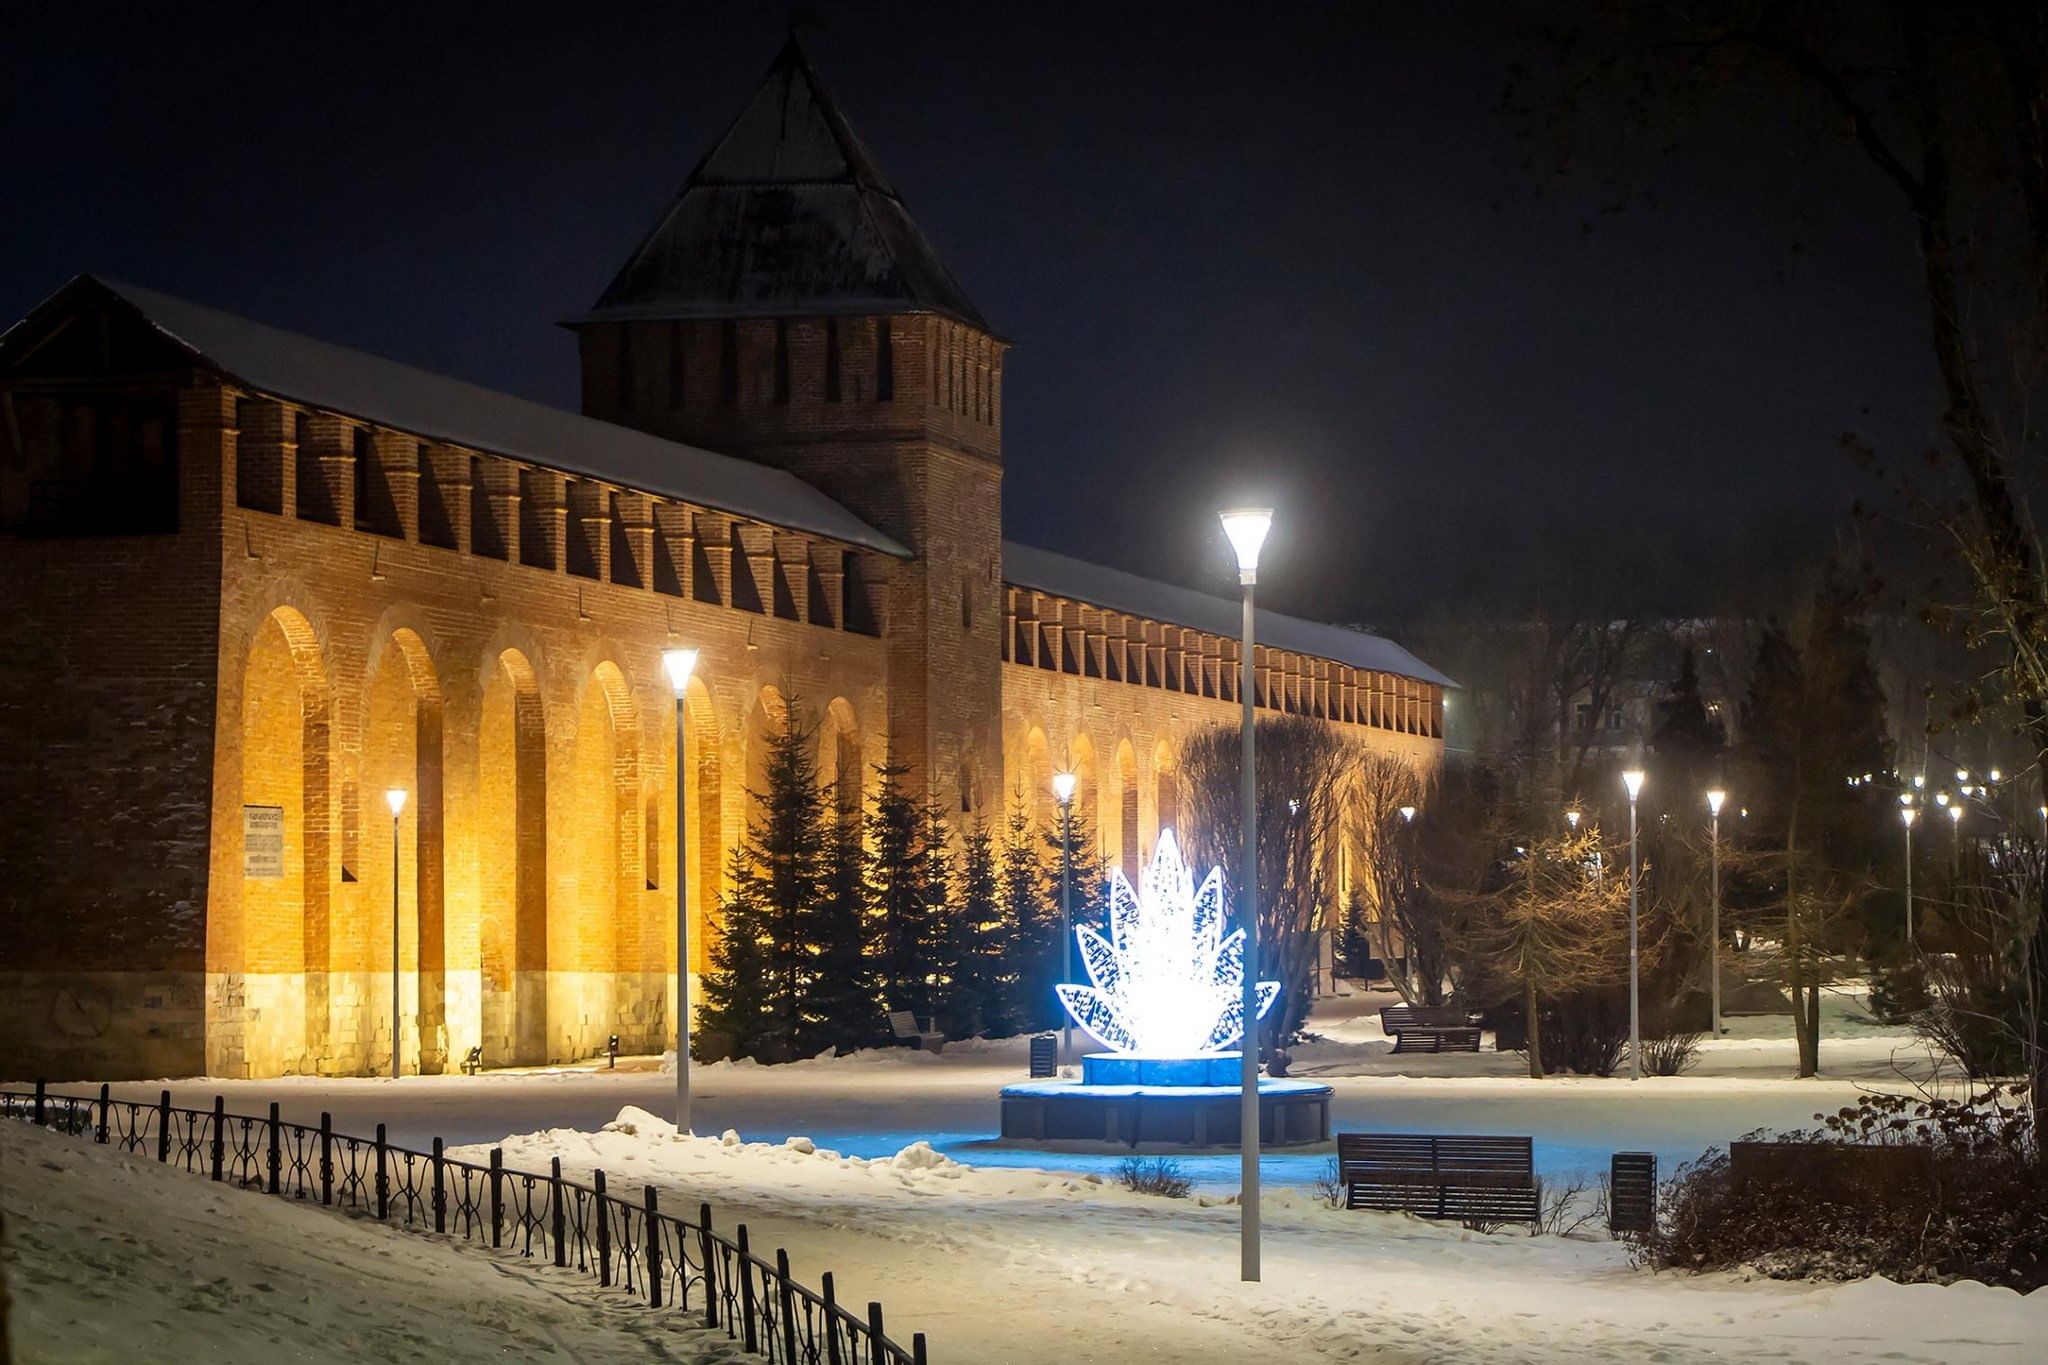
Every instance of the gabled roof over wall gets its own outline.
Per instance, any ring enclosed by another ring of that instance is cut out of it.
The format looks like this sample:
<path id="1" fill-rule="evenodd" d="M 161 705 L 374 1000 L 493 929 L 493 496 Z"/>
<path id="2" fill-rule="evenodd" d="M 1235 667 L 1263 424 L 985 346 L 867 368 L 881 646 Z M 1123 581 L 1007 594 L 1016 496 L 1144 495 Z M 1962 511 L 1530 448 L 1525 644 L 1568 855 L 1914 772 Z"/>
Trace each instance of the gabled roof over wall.
<path id="1" fill-rule="evenodd" d="M 1004 580 L 1010 584 L 1081 602 L 1235 639 L 1242 629 L 1242 609 L 1239 603 L 1005 540 L 1002 547 Z M 1331 660 L 1362 669 L 1409 677 L 1445 687 L 1456 687 L 1454 682 L 1395 643 L 1379 636 L 1257 609 L 1254 630 L 1259 645 Z"/>
<path id="2" fill-rule="evenodd" d="M 610 424 L 256 322 L 143 288 L 84 274 L 0 337 L 0 353 L 82 290 L 102 291 L 134 308 L 146 322 L 193 357 L 250 389 L 385 425 L 438 441 L 595 479 L 902 557 L 911 552 L 812 486 L 783 471 Z"/>
<path id="3" fill-rule="evenodd" d="M 710 152 L 700 161 L 651 233 L 642 241 L 588 314 L 571 322 L 815 314 L 935 313 L 990 331 L 987 323 L 933 248 L 792 37 L 771 66 L 760 88 Z"/>

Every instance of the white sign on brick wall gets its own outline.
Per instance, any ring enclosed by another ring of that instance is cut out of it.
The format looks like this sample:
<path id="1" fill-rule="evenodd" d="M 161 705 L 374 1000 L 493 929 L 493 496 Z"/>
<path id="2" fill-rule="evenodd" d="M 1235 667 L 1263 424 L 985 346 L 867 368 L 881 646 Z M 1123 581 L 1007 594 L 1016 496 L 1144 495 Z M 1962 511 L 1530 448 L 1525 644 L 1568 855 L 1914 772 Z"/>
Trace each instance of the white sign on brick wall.
<path id="1" fill-rule="evenodd" d="M 245 877 L 255 879 L 276 879 L 284 876 L 284 809 L 278 806 L 244 805 Z"/>

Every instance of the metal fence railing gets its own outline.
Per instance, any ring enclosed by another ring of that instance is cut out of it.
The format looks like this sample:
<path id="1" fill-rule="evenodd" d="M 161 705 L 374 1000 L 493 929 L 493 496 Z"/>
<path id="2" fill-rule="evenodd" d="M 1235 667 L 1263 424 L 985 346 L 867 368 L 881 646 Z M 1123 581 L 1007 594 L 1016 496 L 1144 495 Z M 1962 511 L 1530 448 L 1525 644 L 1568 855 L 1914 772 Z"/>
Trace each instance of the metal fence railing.
<path id="1" fill-rule="evenodd" d="M 837 1302 L 830 1272 L 815 1291 L 792 1278 L 786 1251 L 777 1249 L 772 1263 L 752 1251 L 744 1222 L 729 1237 L 714 1228 L 710 1204 L 700 1202 L 694 1219 L 660 1209 L 656 1187 L 644 1186 L 638 1196 L 611 1189 L 600 1170 L 587 1185 L 563 1178 L 559 1157 L 546 1175 L 507 1167 L 495 1147 L 486 1166 L 447 1157 L 439 1137 L 426 1152 L 393 1145 L 381 1123 L 373 1139 L 336 1132 L 326 1112 L 317 1127 L 283 1121 L 274 1102 L 265 1117 L 229 1113 L 218 1095 L 210 1111 L 173 1107 L 167 1089 L 156 1104 L 114 1099 L 104 1084 L 96 1097 L 55 1093 L 39 1081 L 34 1090 L 0 1090 L 0 1118 L 22 1119 L 230 1184 L 461 1239 L 594 1275 L 599 1284 L 690 1315 L 778 1365 L 927 1365 L 924 1335 L 915 1333 L 907 1350 L 886 1336 L 881 1304 L 869 1302 L 863 1317 Z"/>

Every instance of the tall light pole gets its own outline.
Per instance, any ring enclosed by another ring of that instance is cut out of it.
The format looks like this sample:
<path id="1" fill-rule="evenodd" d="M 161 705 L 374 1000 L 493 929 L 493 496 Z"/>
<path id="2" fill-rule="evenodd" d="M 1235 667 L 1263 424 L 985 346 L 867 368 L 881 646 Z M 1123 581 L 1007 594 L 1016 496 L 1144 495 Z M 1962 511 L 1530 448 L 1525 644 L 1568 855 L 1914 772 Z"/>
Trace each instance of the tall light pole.
<path id="1" fill-rule="evenodd" d="M 397 1080 L 401 1075 L 400 898 L 400 819 L 409 794 L 405 788 L 394 786 L 387 790 L 386 797 L 392 816 L 393 843 L 392 848 L 392 952 L 391 985 L 393 1048 L 391 1063 L 391 1076 Z"/>
<path id="2" fill-rule="evenodd" d="M 1959 874 L 1960 864 L 1960 826 L 1964 813 L 1961 801 L 1948 803 L 1947 809 L 1952 821 L 1952 876 Z"/>
<path id="3" fill-rule="evenodd" d="M 1238 558 L 1243 605 L 1240 679 L 1242 752 L 1241 756 L 1242 824 L 1241 872 L 1238 899 L 1244 944 L 1241 1008 L 1242 1013 L 1240 1142 L 1241 1152 L 1241 1279 L 1246 1282 L 1260 1281 L 1259 1173 L 1260 1121 L 1257 1085 L 1259 1062 L 1257 992 L 1258 959 L 1256 785 L 1254 699 L 1254 592 L 1258 556 L 1273 519 L 1270 507 L 1224 510 L 1220 520 Z"/>
<path id="4" fill-rule="evenodd" d="M 1077 785 L 1077 775 L 1072 772 L 1059 772 L 1052 777 L 1052 787 L 1061 810 L 1061 868 L 1062 958 L 1061 983 L 1072 981 L 1072 953 L 1074 940 L 1071 919 L 1072 826 L 1071 821 L 1072 807 Z M 1072 1014 L 1062 1010 L 1061 1072 L 1072 1063 Z"/>
<path id="5" fill-rule="evenodd" d="M 1909 946 L 1913 940 L 1913 886 L 1912 831 L 1917 818 L 1917 810 L 1909 804 L 1903 804 L 1899 810 L 1904 831 L 1905 931 Z"/>
<path id="6" fill-rule="evenodd" d="M 1721 895 L 1720 890 L 1720 865 L 1718 832 L 1719 816 L 1726 797 L 1725 790 L 1716 788 L 1705 793 L 1710 815 L 1711 875 L 1710 959 L 1711 981 L 1711 1023 L 1713 1036 L 1718 1037 L 1722 1033 L 1721 996 L 1721 979 L 1719 964 Z"/>
<path id="7" fill-rule="evenodd" d="M 1630 1080 L 1640 1079 L 1639 957 L 1638 858 L 1638 798 L 1645 779 L 1644 771 L 1630 768 L 1621 775 L 1628 796 L 1630 816 L 1629 937 L 1630 1068 Z"/>
<path id="8" fill-rule="evenodd" d="M 700 653 L 690 648 L 669 648 L 662 655 L 662 667 L 671 682 L 675 705 L 675 728 L 676 966 L 675 970 L 676 1128 L 679 1135 L 692 1132 L 690 1077 L 690 1009 L 688 987 L 688 875 L 686 851 L 687 806 L 686 801 L 685 738 L 686 690 Z"/>

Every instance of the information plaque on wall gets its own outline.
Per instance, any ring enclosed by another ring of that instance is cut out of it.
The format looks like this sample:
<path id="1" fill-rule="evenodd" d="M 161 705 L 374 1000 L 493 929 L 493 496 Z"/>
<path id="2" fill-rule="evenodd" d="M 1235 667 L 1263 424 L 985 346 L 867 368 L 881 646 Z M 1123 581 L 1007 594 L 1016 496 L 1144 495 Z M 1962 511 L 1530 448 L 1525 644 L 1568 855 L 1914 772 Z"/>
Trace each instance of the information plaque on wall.
<path id="1" fill-rule="evenodd" d="M 255 879 L 276 879 L 284 876 L 284 809 L 278 806 L 244 805 L 245 877 Z"/>

